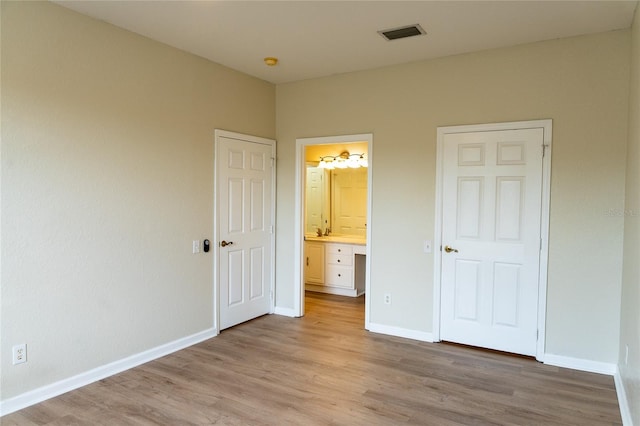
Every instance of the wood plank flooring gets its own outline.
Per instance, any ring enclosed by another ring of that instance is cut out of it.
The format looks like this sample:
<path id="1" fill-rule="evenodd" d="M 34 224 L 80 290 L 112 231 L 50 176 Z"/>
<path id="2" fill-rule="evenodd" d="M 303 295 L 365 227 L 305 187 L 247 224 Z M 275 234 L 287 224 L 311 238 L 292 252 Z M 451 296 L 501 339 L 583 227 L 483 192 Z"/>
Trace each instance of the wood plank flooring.
<path id="1" fill-rule="evenodd" d="M 265 316 L 222 332 L 218 337 L 4 417 L 0 421 L 4 425 L 391 425 L 621 425 L 621 420 L 612 377 L 547 366 L 530 359 L 449 344 L 432 344 L 371 333 L 364 330 L 364 299 L 307 293 L 305 318 L 296 319 L 273 315 Z"/>

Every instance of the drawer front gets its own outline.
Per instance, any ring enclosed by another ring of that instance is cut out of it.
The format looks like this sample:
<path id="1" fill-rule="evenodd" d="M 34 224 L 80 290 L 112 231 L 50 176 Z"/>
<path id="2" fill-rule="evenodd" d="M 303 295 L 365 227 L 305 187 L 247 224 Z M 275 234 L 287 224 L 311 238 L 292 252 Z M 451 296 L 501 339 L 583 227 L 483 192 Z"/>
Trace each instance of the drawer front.
<path id="1" fill-rule="evenodd" d="M 346 255 L 331 253 L 327 253 L 326 258 L 327 264 L 331 264 L 351 266 L 353 263 L 353 255 Z"/>
<path id="2" fill-rule="evenodd" d="M 330 286 L 340 287 L 347 288 L 353 288 L 353 270 L 350 268 L 344 268 L 344 267 L 329 265 L 331 266 L 327 266 L 325 273 L 325 285 Z"/>
<path id="3" fill-rule="evenodd" d="M 353 254 L 353 250 L 352 246 L 348 245 L 338 244 L 327 244 L 326 249 L 326 253 L 329 254 L 345 255 L 350 256 Z"/>

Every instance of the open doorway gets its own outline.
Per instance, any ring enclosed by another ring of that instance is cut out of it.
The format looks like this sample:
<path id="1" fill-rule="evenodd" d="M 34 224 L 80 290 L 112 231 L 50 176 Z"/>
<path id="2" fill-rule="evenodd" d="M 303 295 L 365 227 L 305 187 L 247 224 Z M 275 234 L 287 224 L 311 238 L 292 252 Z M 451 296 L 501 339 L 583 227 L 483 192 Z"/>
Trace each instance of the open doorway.
<path id="1" fill-rule="evenodd" d="M 305 314 L 305 289 L 316 292 L 347 297 L 356 297 L 370 292 L 370 258 L 372 155 L 373 136 L 368 134 L 296 139 L 296 224 L 295 247 L 296 265 L 294 289 L 294 309 L 297 317 Z M 365 299 L 365 328 L 368 328 L 369 304 Z"/>

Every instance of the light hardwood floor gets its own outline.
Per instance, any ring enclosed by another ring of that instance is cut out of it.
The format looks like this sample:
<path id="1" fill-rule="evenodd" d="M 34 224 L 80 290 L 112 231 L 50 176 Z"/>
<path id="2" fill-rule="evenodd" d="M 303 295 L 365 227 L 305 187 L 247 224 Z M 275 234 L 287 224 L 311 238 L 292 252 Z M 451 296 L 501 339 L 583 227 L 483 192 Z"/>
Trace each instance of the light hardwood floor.
<path id="1" fill-rule="evenodd" d="M 543 365 L 531 359 L 448 344 L 432 344 L 371 333 L 364 330 L 364 298 L 348 298 L 308 293 L 306 299 L 306 317 L 297 319 L 273 315 L 265 316 L 222 332 L 218 337 L 7 416 L 1 419 L 1 425 L 138 425 L 149 424 L 172 425 L 398 425 L 601 425 L 622 424 L 612 377 Z"/>

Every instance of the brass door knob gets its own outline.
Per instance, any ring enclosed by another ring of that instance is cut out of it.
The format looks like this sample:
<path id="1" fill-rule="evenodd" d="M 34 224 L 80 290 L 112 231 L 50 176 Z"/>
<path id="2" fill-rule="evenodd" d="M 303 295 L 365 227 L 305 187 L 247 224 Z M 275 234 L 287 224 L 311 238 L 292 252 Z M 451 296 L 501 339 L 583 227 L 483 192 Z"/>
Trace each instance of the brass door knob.
<path id="1" fill-rule="evenodd" d="M 449 253 L 453 252 L 458 253 L 458 250 L 453 248 L 448 245 L 447 244 L 444 248 L 445 252 Z"/>
<path id="2" fill-rule="evenodd" d="M 227 245 L 231 245 L 234 243 L 232 242 L 228 242 L 224 240 L 219 244 L 223 247 L 226 247 Z"/>

